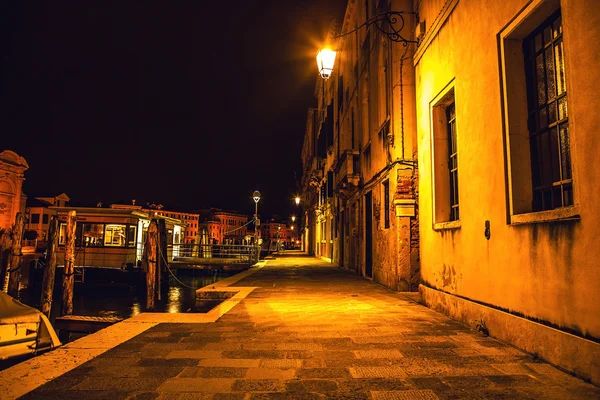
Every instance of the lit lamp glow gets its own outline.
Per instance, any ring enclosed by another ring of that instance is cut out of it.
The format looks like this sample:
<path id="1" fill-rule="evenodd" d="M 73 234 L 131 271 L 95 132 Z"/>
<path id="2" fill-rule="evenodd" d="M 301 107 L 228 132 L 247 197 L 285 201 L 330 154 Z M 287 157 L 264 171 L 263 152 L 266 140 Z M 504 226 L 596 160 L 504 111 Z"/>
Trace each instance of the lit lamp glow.
<path id="1" fill-rule="evenodd" d="M 295 204 L 298 206 L 300 203 L 300 198 L 301 197 L 297 196 L 295 198 Z"/>
<path id="2" fill-rule="evenodd" d="M 333 71 L 336 55 L 336 51 L 329 48 L 324 48 L 319 51 L 316 58 L 318 66 L 319 72 L 322 78 L 326 80 L 330 77 Z"/>

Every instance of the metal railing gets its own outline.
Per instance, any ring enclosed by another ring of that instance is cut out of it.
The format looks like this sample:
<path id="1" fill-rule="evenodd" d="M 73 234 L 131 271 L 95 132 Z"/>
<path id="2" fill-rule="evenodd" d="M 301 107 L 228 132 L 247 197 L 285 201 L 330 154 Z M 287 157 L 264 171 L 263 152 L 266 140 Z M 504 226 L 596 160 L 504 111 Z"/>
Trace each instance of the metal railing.
<path id="1" fill-rule="evenodd" d="M 170 261 L 193 261 L 197 259 L 218 259 L 224 260 L 225 258 L 228 262 L 235 263 L 248 264 L 252 265 L 258 262 L 260 253 L 260 247 L 252 245 L 191 244 L 179 244 L 177 245 L 169 245 L 167 251 L 167 256 Z"/>

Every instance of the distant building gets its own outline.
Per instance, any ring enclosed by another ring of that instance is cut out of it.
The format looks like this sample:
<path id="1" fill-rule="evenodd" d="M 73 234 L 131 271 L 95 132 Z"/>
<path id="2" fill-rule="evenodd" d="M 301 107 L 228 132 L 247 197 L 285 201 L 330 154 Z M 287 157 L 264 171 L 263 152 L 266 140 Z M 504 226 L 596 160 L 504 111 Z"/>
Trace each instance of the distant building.
<path id="1" fill-rule="evenodd" d="M 199 219 L 200 215 L 198 213 L 178 211 L 168 210 L 161 205 L 151 204 L 141 209 L 145 212 L 152 213 L 156 215 L 177 219 L 181 220 L 185 228 L 184 229 L 180 243 L 189 244 L 197 243 L 199 240 Z"/>
<path id="2" fill-rule="evenodd" d="M 13 226 L 17 212 L 25 212 L 25 198 L 22 192 L 22 183 L 24 180 L 24 171 L 30 167 L 23 157 L 14 152 L 9 150 L 5 150 L 0 153 L 0 229 L 10 230 Z"/>
<path id="3" fill-rule="evenodd" d="M 36 231 L 38 236 L 38 240 L 44 241 L 47 239 L 47 235 L 51 218 L 57 215 L 56 210 L 50 207 L 67 207 L 70 199 L 65 193 L 59 195 L 54 197 L 36 197 L 31 199 L 27 199 L 26 206 L 26 212 L 28 216 L 28 219 L 26 223 L 26 230 Z"/>
<path id="4" fill-rule="evenodd" d="M 209 239 L 209 243 L 214 244 L 243 244 L 247 242 L 248 230 L 247 225 L 249 216 L 231 211 L 227 211 L 215 208 L 200 211 L 200 227 L 206 231 Z"/>

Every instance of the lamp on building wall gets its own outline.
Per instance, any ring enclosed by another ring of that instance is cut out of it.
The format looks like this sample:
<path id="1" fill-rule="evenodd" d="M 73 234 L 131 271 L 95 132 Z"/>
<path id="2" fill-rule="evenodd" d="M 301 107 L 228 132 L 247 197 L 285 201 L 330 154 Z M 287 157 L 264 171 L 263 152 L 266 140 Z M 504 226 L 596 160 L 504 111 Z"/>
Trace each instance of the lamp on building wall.
<path id="1" fill-rule="evenodd" d="M 295 198 L 295 202 L 296 206 L 299 206 L 300 202 L 300 200 L 301 200 L 299 196 L 296 196 Z"/>
<path id="2" fill-rule="evenodd" d="M 353 33 L 364 27 L 368 28 L 373 25 L 390 40 L 394 42 L 401 43 L 406 46 L 410 43 L 418 43 L 418 41 L 406 39 L 400 34 L 405 25 L 404 14 L 409 14 L 418 15 L 414 12 L 388 11 L 376 15 L 368 19 L 362 24 L 352 30 L 336 36 L 333 36 L 332 39 L 336 39 L 344 37 Z M 334 64 L 337 52 L 328 47 L 319 50 L 317 54 L 317 62 L 320 74 L 323 79 L 327 80 L 333 72 Z"/>
<path id="3" fill-rule="evenodd" d="M 323 79 L 327 79 L 332 75 L 335 59 L 337 52 L 329 48 L 324 48 L 318 51 L 317 57 L 316 57 L 320 75 Z"/>

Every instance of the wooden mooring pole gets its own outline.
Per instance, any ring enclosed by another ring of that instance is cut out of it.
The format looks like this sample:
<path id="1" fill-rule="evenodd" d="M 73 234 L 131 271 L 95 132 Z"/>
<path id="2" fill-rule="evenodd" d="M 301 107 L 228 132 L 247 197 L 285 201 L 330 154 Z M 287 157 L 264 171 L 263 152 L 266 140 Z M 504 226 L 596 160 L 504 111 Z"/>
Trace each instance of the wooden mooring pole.
<path id="1" fill-rule="evenodd" d="M 149 224 L 146 241 L 144 247 L 144 253 L 142 261 L 143 263 L 143 268 L 146 274 L 147 295 L 146 308 L 149 311 L 153 311 L 155 307 L 156 285 L 157 258 L 158 254 L 158 229 L 157 222 L 154 218 Z"/>
<path id="2" fill-rule="evenodd" d="M 62 282 L 62 301 L 61 316 L 67 315 L 71 315 L 73 310 L 73 297 L 74 275 L 75 251 L 76 212 L 77 211 L 72 210 L 67 214 L 66 235 L 66 241 L 64 267 Z"/>
<path id="3" fill-rule="evenodd" d="M 59 225 L 58 220 L 55 215 L 50 222 L 48 234 L 48 240 L 46 262 L 44 267 L 41 298 L 41 312 L 45 314 L 49 319 L 50 317 L 55 279 L 55 273 L 57 261 L 58 235 L 58 227 Z"/>
<path id="4" fill-rule="evenodd" d="M 22 243 L 25 221 L 24 213 L 18 211 L 13 229 L 13 242 L 8 265 L 8 273 L 10 274 L 8 286 L 8 294 L 14 298 L 18 298 L 19 286 L 20 286 L 22 253 Z"/>
<path id="5" fill-rule="evenodd" d="M 158 256 L 157 281 L 157 290 L 158 300 L 161 300 L 161 281 L 168 267 L 167 262 L 168 253 L 167 250 L 167 234 L 166 223 L 164 219 L 158 219 L 158 237 L 159 241 L 158 248 L 159 252 Z"/>

